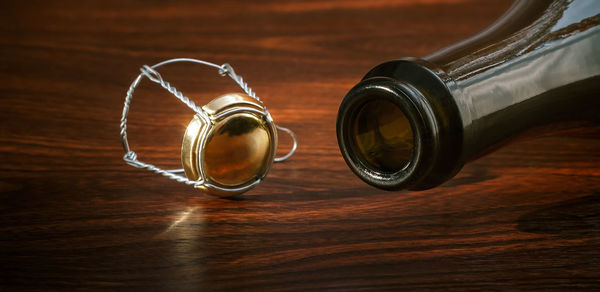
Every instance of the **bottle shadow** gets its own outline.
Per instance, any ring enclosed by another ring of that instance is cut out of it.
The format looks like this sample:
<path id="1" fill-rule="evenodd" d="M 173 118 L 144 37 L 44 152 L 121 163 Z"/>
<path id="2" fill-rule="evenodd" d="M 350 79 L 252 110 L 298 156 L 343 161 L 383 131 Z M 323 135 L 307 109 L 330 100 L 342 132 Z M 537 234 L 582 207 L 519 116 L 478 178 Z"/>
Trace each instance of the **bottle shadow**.
<path id="1" fill-rule="evenodd" d="M 573 199 L 563 201 L 546 208 L 541 209 L 525 214 L 518 218 L 517 223 L 517 229 L 524 232 L 543 234 L 552 234 L 573 237 L 596 237 L 600 236 L 600 193 Z"/>

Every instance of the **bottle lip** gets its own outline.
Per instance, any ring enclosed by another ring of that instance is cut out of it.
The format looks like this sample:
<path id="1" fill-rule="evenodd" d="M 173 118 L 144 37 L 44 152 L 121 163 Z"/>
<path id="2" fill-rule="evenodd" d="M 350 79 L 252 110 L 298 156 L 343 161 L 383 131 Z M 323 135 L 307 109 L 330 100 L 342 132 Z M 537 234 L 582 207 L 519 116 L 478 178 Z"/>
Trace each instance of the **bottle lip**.
<path id="1" fill-rule="evenodd" d="M 425 179 L 434 166 L 439 150 L 438 125 L 431 105 L 422 93 L 410 84 L 387 77 L 372 77 L 362 81 L 349 91 L 340 105 L 337 122 L 337 136 L 340 149 L 346 163 L 357 176 L 369 184 L 382 189 L 391 190 L 409 189 L 418 185 L 421 180 Z M 392 102 L 402 110 L 409 122 L 412 130 L 414 142 L 410 159 L 402 169 L 392 172 L 380 171 L 366 161 L 358 151 L 352 136 L 353 123 L 360 109 L 368 102 L 379 99 Z"/>

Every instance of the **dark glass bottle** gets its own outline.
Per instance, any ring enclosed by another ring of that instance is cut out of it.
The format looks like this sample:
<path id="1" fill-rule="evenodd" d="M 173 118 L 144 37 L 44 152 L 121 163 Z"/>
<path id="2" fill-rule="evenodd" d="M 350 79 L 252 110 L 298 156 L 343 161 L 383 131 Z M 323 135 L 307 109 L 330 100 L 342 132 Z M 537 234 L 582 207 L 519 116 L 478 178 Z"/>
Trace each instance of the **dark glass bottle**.
<path id="1" fill-rule="evenodd" d="M 600 1 L 575 1 L 518 1 L 497 21 L 479 34 L 420 59 L 408 58 L 390 61 L 376 66 L 346 96 L 340 106 L 337 122 L 337 133 L 340 149 L 349 167 L 364 181 L 379 188 L 391 190 L 407 189 L 420 190 L 437 186 L 454 176 L 466 162 L 481 156 L 529 128 L 563 120 L 582 117 L 583 108 L 597 116 L 600 112 Z"/>

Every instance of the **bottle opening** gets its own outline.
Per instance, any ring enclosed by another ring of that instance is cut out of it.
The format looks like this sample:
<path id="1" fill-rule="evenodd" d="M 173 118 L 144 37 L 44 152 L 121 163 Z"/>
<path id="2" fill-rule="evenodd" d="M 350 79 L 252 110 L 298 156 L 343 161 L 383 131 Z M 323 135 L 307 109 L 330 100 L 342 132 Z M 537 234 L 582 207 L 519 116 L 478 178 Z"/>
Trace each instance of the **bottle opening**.
<path id="1" fill-rule="evenodd" d="M 352 130 L 351 134 L 356 154 L 373 169 L 383 172 L 392 173 L 399 171 L 406 167 L 411 159 L 414 146 L 414 139 L 411 125 L 405 113 L 394 103 L 386 99 L 372 99 L 364 104 L 357 112 L 356 116 L 353 120 Z"/>
<path id="2" fill-rule="evenodd" d="M 378 188 L 389 190 L 409 189 L 414 190 L 424 189 L 439 183 L 445 176 L 455 170 L 462 157 L 463 125 L 456 102 L 443 81 L 432 71 L 417 62 L 398 60 L 380 65 L 367 74 L 364 79 L 347 93 L 340 105 L 336 126 L 338 142 L 343 158 L 352 171 L 361 179 Z M 429 89 L 421 92 L 420 88 Z"/>

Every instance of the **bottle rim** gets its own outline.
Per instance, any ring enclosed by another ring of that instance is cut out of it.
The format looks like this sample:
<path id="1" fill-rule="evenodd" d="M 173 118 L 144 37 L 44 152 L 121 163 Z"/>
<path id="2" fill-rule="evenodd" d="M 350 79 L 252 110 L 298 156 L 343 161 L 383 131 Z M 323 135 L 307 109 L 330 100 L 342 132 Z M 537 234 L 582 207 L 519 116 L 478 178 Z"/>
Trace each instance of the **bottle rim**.
<path id="1" fill-rule="evenodd" d="M 408 83 L 385 77 L 372 77 L 362 81 L 349 91 L 342 102 L 338 111 L 337 129 L 338 143 L 344 159 L 353 172 L 364 181 L 373 186 L 388 190 L 399 190 L 418 185 L 420 181 L 426 177 L 433 167 L 439 151 L 438 126 L 432 107 L 422 93 Z M 412 131 L 413 141 L 413 148 L 407 163 L 398 170 L 392 171 L 379 169 L 367 160 L 358 148 L 352 132 L 356 118 L 367 103 L 378 100 L 383 100 L 391 102 L 401 110 L 408 120 Z"/>

